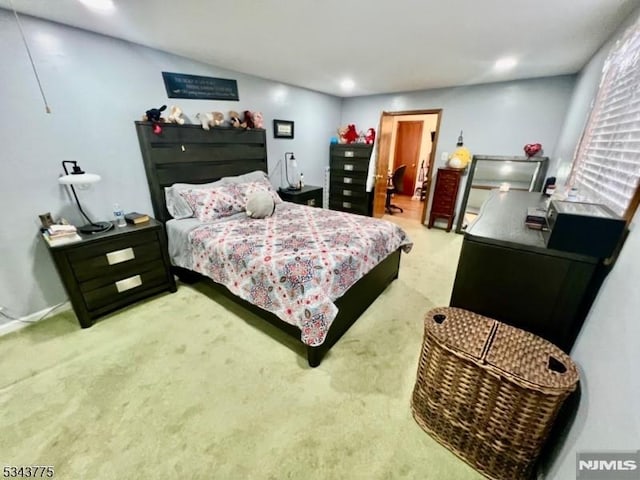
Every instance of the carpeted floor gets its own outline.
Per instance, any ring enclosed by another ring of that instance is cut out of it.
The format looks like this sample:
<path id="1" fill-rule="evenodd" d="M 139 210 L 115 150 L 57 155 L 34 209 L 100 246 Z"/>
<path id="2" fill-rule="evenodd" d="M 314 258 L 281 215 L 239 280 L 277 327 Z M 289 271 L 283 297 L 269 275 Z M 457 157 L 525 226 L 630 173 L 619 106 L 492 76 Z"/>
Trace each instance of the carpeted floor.
<path id="1" fill-rule="evenodd" d="M 140 478 L 221 479 L 470 479 L 483 478 L 420 430 L 410 414 L 410 400 L 422 338 L 422 316 L 431 306 L 448 304 L 462 236 L 438 230 L 428 230 L 414 222 L 396 218 L 416 243 L 412 253 L 403 256 L 400 275 L 335 346 L 317 369 L 308 368 L 303 350 L 282 333 L 213 292 L 207 285 L 179 286 L 178 293 L 161 295 L 104 318 L 91 328 L 81 331 L 72 312 L 64 312 L 0 339 L 0 459 L 4 465 L 53 465 L 59 479 L 136 479 Z"/>

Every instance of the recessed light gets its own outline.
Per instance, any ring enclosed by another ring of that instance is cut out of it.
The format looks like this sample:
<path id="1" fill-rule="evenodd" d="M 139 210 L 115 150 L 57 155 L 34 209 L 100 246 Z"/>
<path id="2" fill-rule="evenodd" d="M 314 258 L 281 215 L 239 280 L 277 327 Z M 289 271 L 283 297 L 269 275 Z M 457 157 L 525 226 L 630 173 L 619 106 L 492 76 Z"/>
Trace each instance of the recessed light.
<path id="1" fill-rule="evenodd" d="M 113 0 L 78 0 L 83 4 L 90 9 L 103 13 L 109 13 L 115 9 L 115 4 L 114 6 Z"/>
<path id="2" fill-rule="evenodd" d="M 515 57 L 504 57 L 497 60 L 494 65 L 494 70 L 499 71 L 507 71 L 513 68 L 517 65 L 518 61 Z"/>
<path id="3" fill-rule="evenodd" d="M 353 80 L 349 79 L 345 79 L 341 82 L 341 86 L 343 90 L 351 90 L 355 87 L 355 83 Z"/>

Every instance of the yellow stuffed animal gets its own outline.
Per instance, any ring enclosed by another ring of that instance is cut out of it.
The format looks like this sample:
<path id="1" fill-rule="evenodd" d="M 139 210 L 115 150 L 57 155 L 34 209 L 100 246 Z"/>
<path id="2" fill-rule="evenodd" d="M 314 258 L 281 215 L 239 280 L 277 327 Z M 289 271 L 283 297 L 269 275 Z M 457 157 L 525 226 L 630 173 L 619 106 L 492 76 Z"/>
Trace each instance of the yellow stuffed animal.
<path id="1" fill-rule="evenodd" d="M 463 132 L 461 131 L 458 141 L 456 150 L 449 156 L 448 162 L 448 166 L 452 168 L 465 169 L 471 161 L 472 157 L 471 152 L 467 148 L 463 146 Z"/>

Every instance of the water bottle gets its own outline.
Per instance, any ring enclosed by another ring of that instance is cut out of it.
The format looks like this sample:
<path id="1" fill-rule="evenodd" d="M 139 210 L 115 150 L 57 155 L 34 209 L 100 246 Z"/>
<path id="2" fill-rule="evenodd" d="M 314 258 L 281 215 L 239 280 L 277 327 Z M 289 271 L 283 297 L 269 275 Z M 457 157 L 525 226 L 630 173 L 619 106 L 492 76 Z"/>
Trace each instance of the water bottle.
<path id="1" fill-rule="evenodd" d="M 126 221 L 124 216 L 124 212 L 119 205 L 120 204 L 114 204 L 113 213 L 116 227 L 122 227 L 126 226 Z"/>
<path id="2" fill-rule="evenodd" d="M 300 173 L 299 183 L 299 187 L 301 190 L 304 186 L 304 178 L 303 173 Z"/>

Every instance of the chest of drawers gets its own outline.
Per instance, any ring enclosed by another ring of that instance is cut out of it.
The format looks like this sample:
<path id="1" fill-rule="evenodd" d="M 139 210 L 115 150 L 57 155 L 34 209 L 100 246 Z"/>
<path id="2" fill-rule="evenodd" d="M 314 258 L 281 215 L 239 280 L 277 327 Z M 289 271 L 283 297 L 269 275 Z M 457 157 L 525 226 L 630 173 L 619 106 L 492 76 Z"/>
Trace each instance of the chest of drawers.
<path id="1" fill-rule="evenodd" d="M 91 326 L 95 319 L 107 313 L 164 290 L 176 291 L 175 281 L 170 271 L 170 266 L 163 229 L 160 223 L 152 219 L 143 225 L 128 225 L 124 227 L 116 227 L 107 233 L 92 235 L 82 235 L 82 240 L 57 246 L 48 247 L 80 324 L 84 328 Z"/>
<path id="2" fill-rule="evenodd" d="M 447 220 L 447 231 L 451 230 L 455 214 L 456 203 L 462 170 L 458 169 L 444 168 L 439 168 L 437 172 L 436 182 L 428 225 L 429 228 L 433 227 L 435 220 L 441 218 Z"/>
<path id="3" fill-rule="evenodd" d="M 330 148 L 330 176 L 329 205 L 330 209 L 365 215 L 370 215 L 370 197 L 366 191 L 367 179 L 370 159 L 373 148 L 373 144 L 332 144 Z"/>

